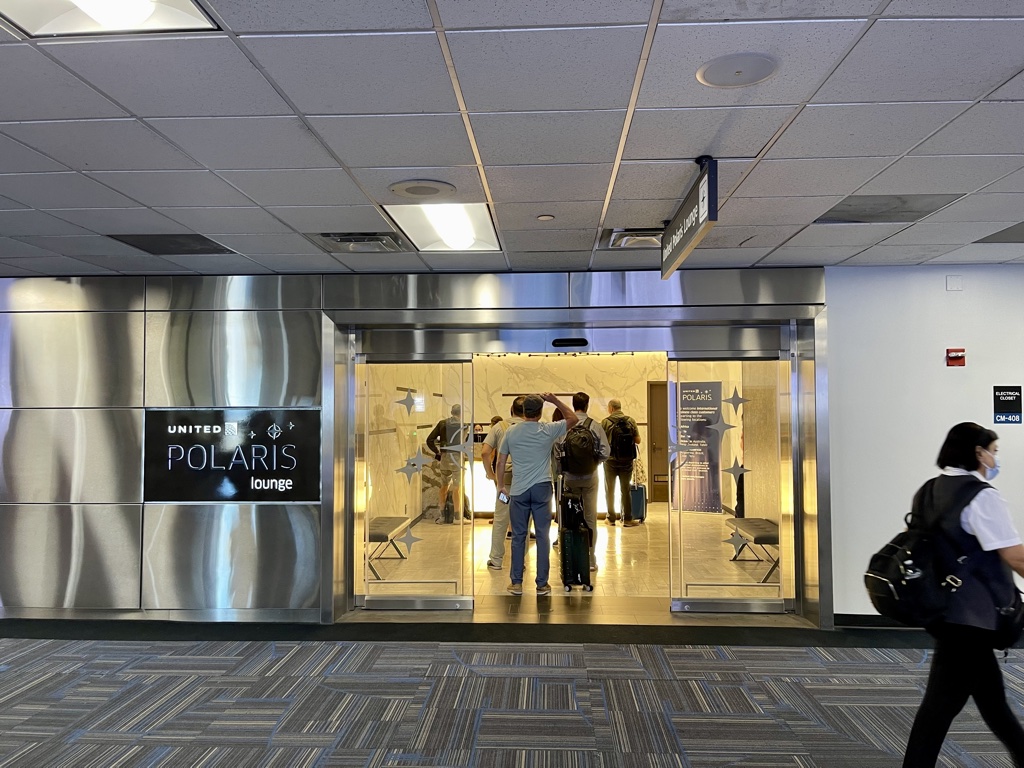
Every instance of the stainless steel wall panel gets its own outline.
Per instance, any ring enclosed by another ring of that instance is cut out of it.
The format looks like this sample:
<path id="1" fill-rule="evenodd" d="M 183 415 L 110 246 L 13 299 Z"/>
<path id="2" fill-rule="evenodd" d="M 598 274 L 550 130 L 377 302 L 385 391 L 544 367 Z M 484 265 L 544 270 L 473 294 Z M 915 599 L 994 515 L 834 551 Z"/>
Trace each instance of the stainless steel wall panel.
<path id="1" fill-rule="evenodd" d="M 227 311 L 223 312 L 148 312 L 146 330 L 146 380 L 145 403 L 148 407 L 305 407 L 321 405 L 321 313 L 317 311 Z"/>
<path id="2" fill-rule="evenodd" d="M 0 278 L 0 312 L 72 312 L 95 311 L 141 311 L 144 307 L 144 279 L 132 277 L 62 277 L 40 278 Z"/>
<path id="3" fill-rule="evenodd" d="M 146 609 L 219 610 L 248 609 L 318 609 L 320 589 L 320 509 L 314 505 L 146 505 L 143 515 L 142 607 Z"/>
<path id="4" fill-rule="evenodd" d="M 140 605 L 140 576 L 141 506 L 67 505 L 1 505 L 0 510 L 0 604 L 4 608 L 138 609 Z"/>
<path id="5" fill-rule="evenodd" d="M 265 276 L 203 276 L 149 277 L 146 283 L 146 307 L 147 311 L 236 310 L 273 310 L 318 309 L 321 305 L 321 277 L 317 275 L 269 275 Z"/>
<path id="6" fill-rule="evenodd" d="M 0 464 L 3 468 L 0 483 L 0 503 L 85 504 L 124 504 L 141 503 L 141 455 L 142 411 L 137 409 L 0 409 Z"/>
<path id="7" fill-rule="evenodd" d="M 758 305 L 819 305 L 824 304 L 824 270 L 820 268 L 795 269 L 761 269 L 685 270 L 677 272 L 668 280 L 662 280 L 659 272 L 607 272 L 570 274 L 570 307 L 580 307 Z"/>
<path id="8" fill-rule="evenodd" d="M 567 307 L 569 282 L 567 273 L 538 273 L 534 274 L 423 274 L 401 275 L 333 275 L 324 277 L 324 307 L 330 309 L 482 309 Z"/>
<path id="9" fill-rule="evenodd" d="M 39 312 L 35 313 L 0 313 L 0 362 L 0 398 L 0 407 L 138 407 L 142 405 L 144 317 L 140 312 Z"/>

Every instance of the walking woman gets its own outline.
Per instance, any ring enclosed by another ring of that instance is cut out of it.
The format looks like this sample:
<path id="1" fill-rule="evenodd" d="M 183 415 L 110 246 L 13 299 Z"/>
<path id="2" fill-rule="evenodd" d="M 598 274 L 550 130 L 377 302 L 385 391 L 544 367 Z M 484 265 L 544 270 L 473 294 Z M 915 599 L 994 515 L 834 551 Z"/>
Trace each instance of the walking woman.
<path id="1" fill-rule="evenodd" d="M 1007 502 L 996 489 L 986 484 L 999 473 L 997 434 L 977 424 L 966 421 L 951 428 L 936 460 L 943 473 L 919 491 L 914 506 L 935 522 L 959 512 L 959 526 L 954 522 L 942 527 L 973 564 L 961 588 L 952 593 L 944 620 L 928 629 L 936 640 L 926 691 L 912 728 L 903 763 L 904 768 L 934 768 L 949 726 L 971 697 L 987 725 L 1006 747 L 1018 768 L 1024 768 L 1024 731 L 1007 703 L 1002 675 L 993 649 L 997 646 L 997 610 L 1012 603 L 1015 595 L 1011 569 L 1024 577 L 1024 545 L 1012 522 Z"/>

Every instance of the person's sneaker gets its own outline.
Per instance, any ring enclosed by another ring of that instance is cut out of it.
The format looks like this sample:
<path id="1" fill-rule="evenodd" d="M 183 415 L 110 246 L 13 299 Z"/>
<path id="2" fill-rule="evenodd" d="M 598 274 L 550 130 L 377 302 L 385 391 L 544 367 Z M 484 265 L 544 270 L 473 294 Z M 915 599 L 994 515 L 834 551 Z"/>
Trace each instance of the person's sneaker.
<path id="1" fill-rule="evenodd" d="M 608 516 L 605 521 L 608 525 L 614 526 L 616 521 L 614 517 Z"/>
<path id="2" fill-rule="evenodd" d="M 598 566 L 595 562 L 590 565 L 590 570 L 591 572 L 595 572 L 598 570 Z"/>
<path id="3" fill-rule="evenodd" d="M 635 520 L 626 520 L 621 524 L 625 527 L 635 527 L 640 525 L 639 521 Z"/>
<path id="4" fill-rule="evenodd" d="M 537 595 L 539 596 L 550 595 L 552 590 L 549 584 L 545 584 L 537 587 Z"/>
<path id="5" fill-rule="evenodd" d="M 502 565 L 497 564 L 490 560 L 488 560 L 486 564 L 488 569 L 498 571 L 502 570 Z"/>
<path id="6" fill-rule="evenodd" d="M 523 588 L 521 583 L 510 583 L 506 590 L 511 594 L 515 596 L 521 596 L 523 593 Z"/>

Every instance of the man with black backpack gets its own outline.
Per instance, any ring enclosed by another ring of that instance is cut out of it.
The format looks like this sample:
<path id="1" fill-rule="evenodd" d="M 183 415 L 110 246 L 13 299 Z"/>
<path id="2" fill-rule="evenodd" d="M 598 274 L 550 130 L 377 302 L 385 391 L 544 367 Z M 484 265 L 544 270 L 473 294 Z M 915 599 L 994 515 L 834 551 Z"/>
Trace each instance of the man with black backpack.
<path id="1" fill-rule="evenodd" d="M 619 399 L 610 399 L 608 405 L 609 416 L 601 422 L 610 447 L 610 456 L 604 464 L 606 500 L 608 510 L 606 520 L 610 526 L 615 524 L 615 480 L 619 480 L 623 528 L 638 526 L 640 522 L 633 519 L 630 495 L 630 487 L 634 460 L 636 456 L 636 447 L 641 441 L 639 430 L 635 420 L 623 413 Z"/>
<path id="2" fill-rule="evenodd" d="M 561 443 L 561 468 L 563 476 L 563 492 L 582 496 L 585 520 L 592 533 L 590 544 L 590 571 L 597 571 L 594 546 L 596 531 L 598 482 L 596 473 L 599 465 L 609 457 L 610 449 L 603 428 L 587 415 L 590 399 L 588 394 L 581 391 L 573 395 L 572 404 L 578 423 L 568 430 Z"/>
<path id="3" fill-rule="evenodd" d="M 463 506 L 463 496 L 461 492 L 463 463 L 463 453 L 451 449 L 462 444 L 468 432 L 468 425 L 463 425 L 461 417 L 461 406 L 457 404 L 451 407 L 451 416 L 439 421 L 426 439 L 426 444 L 437 462 L 441 478 L 439 493 L 440 517 L 438 522 L 453 524 L 459 515 L 459 508 Z M 467 519 L 471 519 L 468 509 L 463 509 L 462 514 Z M 451 493 L 451 506 L 448 505 L 450 491 Z"/>

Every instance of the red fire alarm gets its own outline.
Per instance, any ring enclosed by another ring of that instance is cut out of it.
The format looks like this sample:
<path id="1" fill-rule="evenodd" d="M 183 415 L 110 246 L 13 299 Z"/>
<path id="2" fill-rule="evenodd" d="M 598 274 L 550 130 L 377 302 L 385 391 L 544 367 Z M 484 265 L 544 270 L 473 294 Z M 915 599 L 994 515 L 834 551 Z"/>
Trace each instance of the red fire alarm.
<path id="1" fill-rule="evenodd" d="M 946 363 L 947 367 L 965 367 L 966 363 L 966 353 L 964 348 L 946 348 Z"/>

